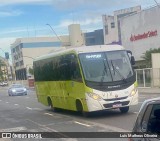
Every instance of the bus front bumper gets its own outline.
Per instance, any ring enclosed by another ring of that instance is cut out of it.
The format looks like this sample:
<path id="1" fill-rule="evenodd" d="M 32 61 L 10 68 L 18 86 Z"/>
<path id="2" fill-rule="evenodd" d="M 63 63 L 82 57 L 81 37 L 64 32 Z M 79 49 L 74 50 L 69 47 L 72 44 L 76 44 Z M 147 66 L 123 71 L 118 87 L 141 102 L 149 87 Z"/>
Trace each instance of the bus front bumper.
<path id="1" fill-rule="evenodd" d="M 86 101 L 88 108 L 88 112 L 98 111 L 110 109 L 116 109 L 122 107 L 130 106 L 133 105 L 137 105 L 138 103 L 138 90 L 135 95 L 131 96 L 128 96 L 126 99 L 114 101 L 107 101 L 103 99 L 99 100 L 96 100 L 90 97 L 86 94 Z"/>

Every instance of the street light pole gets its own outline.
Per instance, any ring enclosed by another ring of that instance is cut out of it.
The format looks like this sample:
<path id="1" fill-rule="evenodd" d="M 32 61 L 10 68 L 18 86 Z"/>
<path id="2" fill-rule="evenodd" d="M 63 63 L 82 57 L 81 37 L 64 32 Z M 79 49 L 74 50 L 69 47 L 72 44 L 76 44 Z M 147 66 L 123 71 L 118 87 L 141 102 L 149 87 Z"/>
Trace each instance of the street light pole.
<path id="1" fill-rule="evenodd" d="M 158 7 L 160 8 L 160 7 L 159 3 L 155 0 L 154 0 Z"/>
<path id="2" fill-rule="evenodd" d="M 45 24 L 49 26 L 54 33 L 61 43 L 62 43 L 62 42 L 61 38 L 57 35 L 55 31 L 50 24 Z"/>

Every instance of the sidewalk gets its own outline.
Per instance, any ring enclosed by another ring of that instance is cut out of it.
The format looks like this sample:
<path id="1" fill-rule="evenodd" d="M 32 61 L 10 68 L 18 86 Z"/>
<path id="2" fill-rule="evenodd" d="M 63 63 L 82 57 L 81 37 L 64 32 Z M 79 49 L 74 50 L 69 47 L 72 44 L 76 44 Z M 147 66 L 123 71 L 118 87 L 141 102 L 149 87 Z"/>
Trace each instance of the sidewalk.
<path id="1" fill-rule="evenodd" d="M 141 94 L 145 93 L 156 94 L 160 94 L 160 88 L 138 88 L 139 94 L 140 94 L 143 93 Z"/>
<path id="2" fill-rule="evenodd" d="M 28 91 L 29 90 L 35 91 L 35 88 L 33 87 L 27 87 L 29 86 L 26 87 Z"/>

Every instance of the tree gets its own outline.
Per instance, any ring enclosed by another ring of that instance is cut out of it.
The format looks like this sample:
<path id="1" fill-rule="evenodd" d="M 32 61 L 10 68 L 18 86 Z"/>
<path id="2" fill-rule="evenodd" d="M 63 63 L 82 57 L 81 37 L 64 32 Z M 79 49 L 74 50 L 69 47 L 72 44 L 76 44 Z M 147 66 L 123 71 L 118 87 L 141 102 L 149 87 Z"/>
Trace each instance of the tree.
<path id="1" fill-rule="evenodd" d="M 29 68 L 29 74 L 33 75 L 34 73 L 33 68 Z"/>
<path id="2" fill-rule="evenodd" d="M 149 49 L 151 50 L 147 50 L 144 54 L 143 52 L 143 56 L 140 58 L 143 58 L 145 61 L 146 67 L 151 68 L 149 67 L 153 67 L 152 66 L 151 54 L 154 53 L 160 53 L 160 48 L 151 49 L 153 48 Z"/>
<path id="3" fill-rule="evenodd" d="M 2 67 L 5 67 L 6 65 L 1 59 L 0 62 L 0 79 L 3 80 L 4 80 L 4 76 L 3 78 L 4 75 L 4 71 L 3 73 Z"/>

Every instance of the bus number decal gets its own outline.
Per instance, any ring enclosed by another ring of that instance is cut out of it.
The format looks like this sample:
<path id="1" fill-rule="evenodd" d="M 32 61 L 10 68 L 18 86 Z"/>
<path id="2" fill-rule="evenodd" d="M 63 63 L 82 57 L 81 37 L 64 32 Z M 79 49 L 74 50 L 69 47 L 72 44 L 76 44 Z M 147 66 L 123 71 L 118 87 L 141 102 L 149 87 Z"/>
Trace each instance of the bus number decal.
<path id="1" fill-rule="evenodd" d="M 101 54 L 98 54 L 94 55 L 86 55 L 87 60 L 88 59 L 97 58 L 97 59 L 102 57 Z"/>

